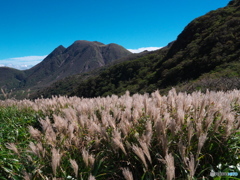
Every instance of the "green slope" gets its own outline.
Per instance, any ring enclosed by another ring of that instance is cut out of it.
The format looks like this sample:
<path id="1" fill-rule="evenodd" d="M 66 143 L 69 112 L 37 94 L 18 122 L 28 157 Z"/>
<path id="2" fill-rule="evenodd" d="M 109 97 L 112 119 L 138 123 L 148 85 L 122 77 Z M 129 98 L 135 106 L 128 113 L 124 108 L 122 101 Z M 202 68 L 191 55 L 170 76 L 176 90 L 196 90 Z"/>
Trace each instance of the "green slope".
<path id="1" fill-rule="evenodd" d="M 142 62 L 137 60 L 136 59 L 149 55 L 154 54 L 154 52 L 153 52 L 143 51 L 145 52 L 135 54 L 131 54 L 122 58 L 119 59 L 112 62 L 107 65 L 100 68 L 97 68 L 91 71 L 67 77 L 54 83 L 50 86 L 39 90 L 34 93 L 31 94 L 30 98 L 34 98 L 43 97 L 48 98 L 52 96 L 53 95 L 74 95 L 74 94 L 80 83 L 81 85 L 85 84 L 83 82 L 90 78 L 91 79 L 98 77 L 98 75 L 109 70 L 109 68 L 114 67 L 118 67 L 118 63 L 119 64 L 123 63 L 121 62 L 128 63 L 126 62 L 135 60 L 139 62 L 138 68 L 141 66 Z M 113 68 L 113 72 L 114 74 L 114 70 Z"/>
<path id="2" fill-rule="evenodd" d="M 23 81 L 26 76 L 25 72 L 16 69 L 5 67 L 1 67 L 0 70 L 0 88 L 8 89 L 8 90 L 21 86 L 21 85 Z"/>
<path id="3" fill-rule="evenodd" d="M 224 8 L 209 12 L 205 15 L 194 20 L 186 27 L 169 49 L 167 48 L 161 50 L 151 55 L 146 56 L 140 59 L 120 64 L 112 67 L 99 75 L 98 77 L 92 78 L 80 84 L 76 91 L 71 94 L 75 95 L 87 97 L 103 96 L 108 95 L 113 93 L 120 94 L 127 90 L 133 93 L 151 92 L 156 89 L 159 89 L 164 92 L 174 86 L 182 86 L 181 90 L 188 90 L 181 85 L 181 84 L 201 82 L 202 77 L 206 80 L 213 81 L 219 80 L 224 81 L 223 77 L 231 80 L 232 77 L 239 78 L 239 73 L 236 67 L 240 67 L 239 59 L 240 55 L 240 13 L 239 0 L 234 1 Z M 220 89 L 221 83 L 220 83 L 213 87 L 212 90 Z M 234 88 L 229 86 L 224 89 Z M 200 88 L 201 90 L 201 83 L 199 83 Z"/>
<path id="4" fill-rule="evenodd" d="M 226 7 L 218 9 L 196 19 L 189 23 L 175 41 L 168 46 L 158 51 L 148 54 L 144 56 L 117 64 L 97 73 L 93 76 L 91 75 L 86 78 L 75 78 L 73 85 L 69 84 L 68 91 L 64 90 L 67 82 L 61 81 L 61 85 L 51 87 L 51 88 L 38 93 L 51 95 L 51 91 L 55 88 L 55 94 L 61 91 L 61 94 L 74 95 L 86 97 L 106 96 L 112 94 L 123 94 L 127 89 L 132 93 L 138 93 L 151 92 L 158 89 L 163 93 L 174 87 L 182 91 L 204 90 L 208 89 L 213 90 L 226 90 L 240 87 L 239 71 L 240 63 L 239 59 L 240 55 L 240 0 L 236 0 L 230 2 Z M 71 78 L 66 81 L 71 81 Z"/>

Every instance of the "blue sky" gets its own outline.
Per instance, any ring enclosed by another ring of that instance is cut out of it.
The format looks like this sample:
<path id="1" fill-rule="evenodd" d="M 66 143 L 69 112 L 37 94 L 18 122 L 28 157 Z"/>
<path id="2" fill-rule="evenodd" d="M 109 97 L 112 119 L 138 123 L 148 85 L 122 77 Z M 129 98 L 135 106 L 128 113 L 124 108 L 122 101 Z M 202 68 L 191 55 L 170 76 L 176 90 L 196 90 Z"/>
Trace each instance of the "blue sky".
<path id="1" fill-rule="evenodd" d="M 162 47 L 176 39 L 178 35 L 190 21 L 210 11 L 227 5 L 230 0 L 150 0 L 146 1 L 138 0 L 123 0 L 119 1 L 107 0 L 39 0 L 1 0 L 0 11 L 1 22 L 0 35 L 0 66 L 7 65 L 21 69 L 25 66 L 33 65 L 39 62 L 56 47 L 60 45 L 67 47 L 77 40 L 99 41 L 105 44 L 112 43 L 117 43 L 128 49 L 136 49 L 146 47 Z"/>

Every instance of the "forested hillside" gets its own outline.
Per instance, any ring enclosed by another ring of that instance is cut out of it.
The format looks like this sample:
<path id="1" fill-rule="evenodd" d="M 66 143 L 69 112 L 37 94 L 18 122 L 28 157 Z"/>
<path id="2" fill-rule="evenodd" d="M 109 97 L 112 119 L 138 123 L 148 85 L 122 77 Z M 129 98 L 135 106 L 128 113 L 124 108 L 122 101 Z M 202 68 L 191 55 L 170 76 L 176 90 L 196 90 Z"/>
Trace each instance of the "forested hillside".
<path id="1" fill-rule="evenodd" d="M 239 63 L 240 51 L 240 8 L 237 1 L 232 1 L 226 7 L 210 12 L 203 16 L 196 19 L 189 23 L 177 39 L 169 48 L 162 49 L 155 53 L 130 62 L 126 62 L 112 67 L 99 75 L 98 77 L 92 78 L 80 84 L 78 88 L 73 94 L 78 96 L 91 97 L 104 95 L 108 95 L 113 93 L 120 94 L 128 90 L 132 93 L 136 93 L 151 92 L 157 88 L 164 92 L 174 86 L 176 86 L 183 91 L 188 90 L 195 85 L 191 90 L 198 89 L 207 89 L 206 85 L 209 85 L 212 90 L 225 90 L 239 87 L 238 82 L 240 62 Z M 217 81 L 220 83 L 212 85 L 206 83 L 208 80 L 213 83 Z M 222 82 L 227 80 L 229 86 L 225 87 Z"/>

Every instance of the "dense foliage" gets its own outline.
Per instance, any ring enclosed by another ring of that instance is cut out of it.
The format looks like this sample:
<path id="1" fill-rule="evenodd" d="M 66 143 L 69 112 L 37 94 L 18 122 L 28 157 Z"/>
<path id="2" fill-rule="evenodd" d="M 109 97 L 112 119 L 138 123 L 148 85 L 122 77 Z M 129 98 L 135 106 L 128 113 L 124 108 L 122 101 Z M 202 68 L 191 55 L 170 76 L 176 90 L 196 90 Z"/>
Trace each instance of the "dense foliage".
<path id="1" fill-rule="evenodd" d="M 152 92 L 157 87 L 153 86 L 149 86 L 155 74 L 154 66 L 158 63 L 158 60 L 163 58 L 168 48 L 165 48 L 160 51 L 158 51 L 152 54 L 148 55 L 136 60 L 127 61 L 116 65 L 109 68 L 96 77 L 92 77 L 80 84 L 76 91 L 71 94 L 85 97 L 89 97 L 106 96 L 112 94 L 123 94 L 127 89 L 130 93 L 134 93 L 139 92 L 137 93 Z"/>
<path id="2" fill-rule="evenodd" d="M 62 96 L 49 99 L 44 99 L 16 101 L 12 100 L 0 101 L 0 119 L 2 123 L 1 134 L 1 140 L 0 179 L 24 179 L 29 180 L 46 179 L 87 179 L 91 180 L 122 179 L 130 180 L 137 179 L 147 180 L 160 179 L 211 179 L 210 172 L 236 172 L 240 174 L 239 168 L 240 148 L 240 119 L 239 115 L 240 109 L 240 91 L 218 92 L 208 92 L 204 94 L 195 91 L 191 94 L 181 93 L 177 94 L 173 88 L 166 96 L 161 96 L 158 91 L 151 94 L 136 95 L 130 96 L 128 91 L 121 97 L 114 95 L 110 97 L 89 99 L 75 97 L 67 98 Z M 239 177 L 214 177 L 214 179 L 238 179 Z"/>
<path id="3" fill-rule="evenodd" d="M 19 179 L 20 175 L 23 171 L 28 166 L 27 161 L 22 161 L 20 162 L 17 155 L 13 153 L 7 148 L 9 144 L 14 143 L 19 148 L 27 148 L 28 144 L 30 141 L 30 135 L 28 132 L 28 126 L 32 126 L 37 127 L 39 123 L 38 124 L 38 120 L 41 116 L 40 114 L 29 107 L 21 108 L 14 105 L 8 106 L 4 106 L 1 103 L 0 110 L 0 179 L 2 180 L 15 179 Z M 21 154 L 21 159 L 27 158 L 25 154 Z"/>

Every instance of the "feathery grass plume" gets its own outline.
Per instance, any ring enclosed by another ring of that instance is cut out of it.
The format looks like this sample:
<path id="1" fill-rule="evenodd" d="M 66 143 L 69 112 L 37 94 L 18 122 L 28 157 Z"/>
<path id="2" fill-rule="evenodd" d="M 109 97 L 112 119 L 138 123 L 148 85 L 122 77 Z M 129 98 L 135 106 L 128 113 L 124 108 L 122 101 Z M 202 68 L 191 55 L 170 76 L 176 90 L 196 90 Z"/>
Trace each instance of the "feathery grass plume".
<path id="1" fill-rule="evenodd" d="M 62 153 L 61 155 L 59 148 L 58 150 L 54 148 L 52 150 L 52 160 L 51 164 L 52 166 L 52 170 L 55 177 L 56 175 L 58 165 L 59 167 L 60 165 L 60 160 L 61 162 Z"/>
<path id="2" fill-rule="evenodd" d="M 164 135 L 161 135 L 159 139 L 160 139 L 162 147 L 162 149 L 165 155 L 166 154 L 168 153 L 169 146 L 168 148 L 168 139 L 166 134 L 162 134 Z"/>
<path id="3" fill-rule="evenodd" d="M 235 118 L 233 114 L 228 113 L 226 117 L 227 118 L 227 122 L 225 126 L 226 138 L 230 136 L 234 130 L 235 129 L 234 124 Z"/>
<path id="4" fill-rule="evenodd" d="M 209 133 L 202 133 L 198 139 L 198 143 L 197 156 L 198 157 L 204 144 L 207 139 L 207 134 Z"/>
<path id="5" fill-rule="evenodd" d="M 115 119 L 111 116 L 113 115 L 111 115 L 107 113 L 106 112 L 106 116 L 105 117 L 108 122 L 109 126 L 113 128 L 114 129 L 116 129 L 116 124 Z"/>
<path id="6" fill-rule="evenodd" d="M 39 154 L 39 158 L 40 156 L 44 158 L 46 153 L 46 151 L 43 147 L 42 143 L 40 141 L 38 144 L 37 142 L 37 146 L 36 144 Z"/>
<path id="7" fill-rule="evenodd" d="M 165 134 L 166 132 L 165 133 L 166 129 L 166 123 L 164 123 L 164 120 L 166 122 L 166 120 L 160 119 L 162 118 L 158 116 L 157 121 L 156 119 L 155 126 L 156 132 L 158 136 L 158 137 L 162 135 L 160 134 Z M 169 119 L 168 117 L 167 119 Z"/>
<path id="8" fill-rule="evenodd" d="M 148 169 L 148 165 L 147 165 L 143 150 L 142 148 L 135 145 L 132 145 L 132 149 L 134 153 L 138 156 L 144 165 L 146 169 Z"/>
<path id="9" fill-rule="evenodd" d="M 101 119 L 99 119 L 99 120 L 103 126 L 104 127 L 108 127 L 109 125 L 109 123 L 106 117 L 108 115 L 106 111 L 99 111 L 97 112 L 101 113 Z"/>
<path id="10" fill-rule="evenodd" d="M 16 154 L 19 155 L 19 152 L 15 144 L 13 143 L 8 143 L 4 146 L 7 146 L 5 147 L 11 150 Z"/>
<path id="11" fill-rule="evenodd" d="M 187 130 L 188 135 L 187 133 L 188 144 L 192 143 L 191 142 L 192 137 L 194 136 L 194 132 L 195 130 L 192 123 L 189 123 L 188 128 L 188 132 Z"/>
<path id="12" fill-rule="evenodd" d="M 146 94 L 144 94 L 144 98 L 143 101 L 145 113 L 148 113 L 149 105 L 148 99 L 148 95 Z"/>
<path id="13" fill-rule="evenodd" d="M 127 168 L 122 168 L 122 172 L 125 179 L 128 180 L 133 180 L 133 176 L 131 171 Z"/>
<path id="14" fill-rule="evenodd" d="M 169 106 L 170 108 L 171 106 L 171 111 L 174 111 L 176 108 L 176 101 L 175 100 L 177 96 L 177 93 L 175 89 L 173 87 L 168 93 L 167 98 L 167 102 Z"/>
<path id="15" fill-rule="evenodd" d="M 196 119 L 202 120 L 205 115 L 206 111 L 205 109 L 207 102 L 206 101 L 206 97 L 207 99 L 206 94 L 205 96 L 201 103 L 199 113 L 197 114 L 197 118 Z"/>
<path id="16" fill-rule="evenodd" d="M 27 154 L 27 159 L 29 162 L 33 162 L 33 160 L 32 156 L 28 155 Z"/>
<path id="17" fill-rule="evenodd" d="M 68 127 L 68 121 L 60 116 L 58 116 L 54 114 L 53 115 L 54 123 L 53 125 L 60 133 L 63 132 L 65 133 L 67 131 Z"/>
<path id="18" fill-rule="evenodd" d="M 36 129 L 31 126 L 28 127 L 30 135 L 36 140 L 39 140 L 41 137 L 41 132 L 37 129 Z"/>
<path id="19" fill-rule="evenodd" d="M 219 120 L 215 121 L 214 126 L 214 132 L 217 132 L 215 133 L 219 132 L 219 128 L 222 123 L 224 120 L 226 115 L 225 114 L 221 114 L 221 118 Z"/>
<path id="20" fill-rule="evenodd" d="M 71 159 L 70 158 L 70 163 L 74 171 L 76 178 L 78 177 L 78 165 L 76 161 Z"/>
<path id="21" fill-rule="evenodd" d="M 176 122 L 175 119 L 170 119 L 169 124 L 167 128 L 168 130 L 169 128 L 173 136 L 175 136 L 177 133 L 181 128 L 179 124 L 181 123 Z"/>
<path id="22" fill-rule="evenodd" d="M 34 154 L 39 157 L 41 157 L 38 149 L 36 145 L 32 142 L 31 143 L 30 141 L 29 146 L 31 150 L 29 152 L 33 153 Z"/>
<path id="23" fill-rule="evenodd" d="M 73 123 L 74 121 L 74 123 L 78 121 L 77 115 L 75 110 L 71 107 L 70 107 L 66 109 L 63 109 L 62 111 L 64 114 L 64 118 Z"/>
<path id="24" fill-rule="evenodd" d="M 82 150 L 82 154 L 83 160 L 86 166 L 88 167 L 92 167 L 94 165 L 95 159 L 94 155 L 92 154 L 90 155 L 88 151 L 84 148 Z"/>
<path id="25" fill-rule="evenodd" d="M 140 139 L 138 140 L 140 145 L 141 146 L 144 153 L 148 159 L 151 164 L 152 164 L 152 161 L 151 156 L 149 151 L 148 146 L 146 142 L 142 142 L 144 141 Z"/>
<path id="26" fill-rule="evenodd" d="M 100 133 L 101 133 L 101 126 L 102 125 L 98 124 L 92 120 L 90 120 L 89 129 L 88 129 L 90 134 L 93 135 Z"/>
<path id="27" fill-rule="evenodd" d="M 115 119 L 119 119 L 120 118 L 120 114 L 119 110 L 115 107 L 113 107 L 112 106 L 111 111 L 113 115 L 114 120 Z"/>
<path id="28" fill-rule="evenodd" d="M 190 155 L 190 160 L 188 157 L 187 162 L 188 169 L 190 173 L 190 179 L 193 179 L 197 166 L 195 168 L 195 159 L 192 153 Z"/>
<path id="29" fill-rule="evenodd" d="M 89 159 L 89 163 L 90 167 L 93 167 L 95 162 L 95 158 L 94 154 L 90 154 L 88 158 Z"/>
<path id="30" fill-rule="evenodd" d="M 175 171 L 174 158 L 171 153 L 170 154 L 166 154 L 165 158 L 166 168 L 167 180 L 171 180 L 175 178 Z"/>
<path id="31" fill-rule="evenodd" d="M 127 119 L 122 119 L 118 125 L 119 128 L 125 137 L 126 136 L 130 133 L 131 129 L 132 131 L 133 126 L 132 122 L 131 122 Z"/>
<path id="32" fill-rule="evenodd" d="M 184 145 L 182 139 L 180 139 L 179 143 L 178 141 L 178 146 L 180 154 L 181 157 L 184 163 L 187 164 L 186 157 L 186 151 L 187 147 L 185 146 Z"/>
<path id="33" fill-rule="evenodd" d="M 106 130 L 106 127 L 101 127 L 101 138 L 107 141 L 111 140 L 110 139 Z"/>
<path id="34" fill-rule="evenodd" d="M 67 135 L 68 135 L 70 142 L 72 140 L 75 135 L 74 134 L 74 130 L 75 128 L 73 124 L 71 123 L 69 123 L 67 131 Z"/>
<path id="35" fill-rule="evenodd" d="M 45 135 L 44 135 L 46 139 L 46 143 L 47 143 L 52 146 L 55 147 L 57 143 L 57 136 L 53 129 L 54 128 L 50 125 L 51 126 L 48 126 L 45 132 Z"/>
<path id="36" fill-rule="evenodd" d="M 155 104 L 154 104 L 150 106 L 149 109 L 149 117 L 152 119 L 156 119 L 158 116 L 160 112 L 159 108 L 157 108 Z"/>
<path id="37" fill-rule="evenodd" d="M 124 153 L 126 156 L 127 154 L 124 147 L 124 146 L 121 139 L 121 134 L 118 130 L 114 129 L 113 133 L 113 137 L 112 140 L 116 146 L 117 147 L 121 149 Z"/>
<path id="38" fill-rule="evenodd" d="M 46 120 L 40 119 L 39 121 L 41 125 L 43 131 L 45 132 L 48 128 L 50 126 L 52 126 L 50 120 L 48 116 L 44 119 Z"/>
<path id="39" fill-rule="evenodd" d="M 134 123 L 136 124 L 138 119 L 140 118 L 139 111 L 138 109 L 134 108 L 132 112 L 132 118 Z"/>
<path id="40" fill-rule="evenodd" d="M 197 119 L 195 123 L 196 127 L 196 132 L 198 139 L 200 137 L 203 132 L 203 126 L 202 121 L 198 120 Z"/>
<path id="41" fill-rule="evenodd" d="M 96 179 L 91 173 L 88 178 L 88 180 L 96 180 Z"/>
<path id="42" fill-rule="evenodd" d="M 159 90 L 156 91 L 151 94 L 151 95 L 155 101 L 156 106 L 159 108 L 161 107 L 162 103 L 162 97 L 159 92 Z"/>
<path id="43" fill-rule="evenodd" d="M 155 127 L 157 135 L 157 139 L 158 138 L 163 150 L 163 151 L 165 154 L 166 155 L 168 151 L 168 139 L 166 133 L 167 125 L 168 125 L 170 120 L 169 115 L 170 114 L 166 113 L 164 115 L 164 120 L 158 117 L 158 119 L 156 121 Z"/>
<path id="44" fill-rule="evenodd" d="M 152 125 L 152 121 L 148 120 L 146 123 L 146 129 L 145 133 L 142 137 L 141 139 L 143 139 L 144 143 L 145 141 L 148 147 L 151 145 L 151 142 L 153 134 Z"/>
<path id="45" fill-rule="evenodd" d="M 12 90 L 8 93 L 9 92 L 5 92 L 3 88 L 1 88 L 1 91 L 4 96 L 5 99 L 10 99 L 12 91 Z"/>
<path id="46" fill-rule="evenodd" d="M 179 121 L 177 121 L 179 125 L 182 125 L 184 123 L 185 117 L 185 113 L 183 107 L 178 107 L 177 112 L 177 120 Z"/>

